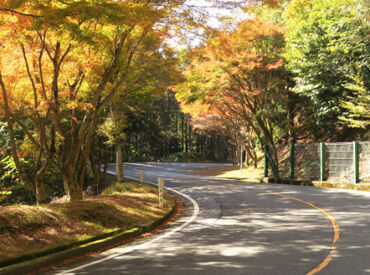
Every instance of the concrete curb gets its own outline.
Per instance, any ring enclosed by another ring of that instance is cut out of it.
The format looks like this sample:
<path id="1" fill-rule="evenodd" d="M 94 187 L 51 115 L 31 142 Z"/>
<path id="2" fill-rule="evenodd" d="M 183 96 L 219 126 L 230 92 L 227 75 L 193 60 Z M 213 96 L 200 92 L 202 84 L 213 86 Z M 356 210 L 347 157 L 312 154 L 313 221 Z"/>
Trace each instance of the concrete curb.
<path id="1" fill-rule="evenodd" d="M 307 186 L 323 188 L 344 189 L 344 190 L 365 191 L 369 192 L 370 190 L 370 184 L 364 183 L 356 183 L 334 182 L 330 182 L 326 181 L 322 182 L 318 181 L 314 181 L 294 180 L 286 180 L 282 179 L 276 180 L 273 178 L 262 178 L 264 179 L 260 182 L 266 183 L 281 184 L 287 184 L 294 185 Z"/>
<path id="2" fill-rule="evenodd" d="M 26 274 L 44 267 L 46 267 L 54 264 L 74 257 L 83 255 L 103 248 L 111 245 L 115 243 L 123 241 L 133 237 L 136 237 L 140 235 L 151 231 L 161 224 L 168 220 L 174 213 L 177 207 L 177 203 L 176 203 L 167 214 L 150 224 L 141 226 L 138 228 L 133 228 L 129 230 L 123 232 L 118 229 L 117 234 L 97 240 L 81 245 L 80 242 L 76 243 L 75 247 L 63 250 L 59 252 L 25 261 L 13 264 L 0 268 L 0 274 L 8 274 L 13 275 Z M 71 245 L 73 246 L 73 242 Z"/>

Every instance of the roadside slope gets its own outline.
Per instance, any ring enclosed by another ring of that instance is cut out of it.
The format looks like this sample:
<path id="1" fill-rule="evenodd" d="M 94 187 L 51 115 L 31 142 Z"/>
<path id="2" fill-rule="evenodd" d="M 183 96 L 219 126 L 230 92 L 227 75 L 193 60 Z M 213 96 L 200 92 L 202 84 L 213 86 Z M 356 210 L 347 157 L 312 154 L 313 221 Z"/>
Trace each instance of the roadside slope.
<path id="1" fill-rule="evenodd" d="M 131 180 L 121 184 L 115 184 L 107 188 L 101 195 L 76 202 L 60 203 L 38 206 L 5 206 L 0 208 L 0 258 L 2 267 L 18 261 L 29 255 L 42 253 L 44 251 L 60 251 L 60 248 L 67 247 L 73 243 L 93 241 L 95 237 L 113 233 L 117 231 L 121 232 L 136 228 L 144 228 L 156 222 L 173 210 L 176 198 L 165 192 L 165 202 L 162 208 L 158 206 L 158 199 L 157 190 L 154 186 L 140 184 Z"/>

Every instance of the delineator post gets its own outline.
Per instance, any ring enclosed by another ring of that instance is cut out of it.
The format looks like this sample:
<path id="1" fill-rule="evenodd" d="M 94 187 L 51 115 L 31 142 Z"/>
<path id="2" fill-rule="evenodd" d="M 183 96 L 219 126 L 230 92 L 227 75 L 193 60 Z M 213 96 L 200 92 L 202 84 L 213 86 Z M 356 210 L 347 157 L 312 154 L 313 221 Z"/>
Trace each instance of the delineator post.
<path id="1" fill-rule="evenodd" d="M 142 183 L 143 185 L 144 181 L 144 173 L 142 170 L 140 173 L 140 183 Z"/>
<path id="2" fill-rule="evenodd" d="M 163 207 L 163 193 L 164 183 L 164 179 L 162 178 L 158 178 L 158 184 L 159 200 L 159 206 L 162 207 Z"/>

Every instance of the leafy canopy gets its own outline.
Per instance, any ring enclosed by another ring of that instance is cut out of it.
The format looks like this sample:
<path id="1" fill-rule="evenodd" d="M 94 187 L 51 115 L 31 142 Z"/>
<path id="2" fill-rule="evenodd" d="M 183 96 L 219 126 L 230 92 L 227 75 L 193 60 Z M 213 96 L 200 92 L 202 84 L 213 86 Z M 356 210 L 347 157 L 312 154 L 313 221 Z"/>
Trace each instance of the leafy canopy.
<path id="1" fill-rule="evenodd" d="M 285 11 L 286 35 L 286 47 L 284 56 L 287 61 L 288 67 L 295 75 L 296 84 L 294 91 L 311 98 L 314 105 L 317 120 L 320 125 L 335 126 L 339 118 L 356 127 L 366 127 L 370 122 L 369 92 L 370 88 L 370 51 L 368 11 L 366 1 L 360 0 L 316 0 L 310 1 L 296 0 L 290 2 Z"/>

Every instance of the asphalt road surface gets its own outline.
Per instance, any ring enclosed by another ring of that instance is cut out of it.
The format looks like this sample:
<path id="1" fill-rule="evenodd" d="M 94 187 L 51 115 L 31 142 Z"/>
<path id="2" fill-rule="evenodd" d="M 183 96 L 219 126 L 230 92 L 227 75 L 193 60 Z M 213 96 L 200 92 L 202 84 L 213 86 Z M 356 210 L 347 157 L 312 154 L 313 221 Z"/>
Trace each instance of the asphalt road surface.
<path id="1" fill-rule="evenodd" d="M 273 184 L 248 183 L 193 175 L 187 171 L 191 169 L 218 165 L 211 164 L 156 163 L 125 164 L 125 176 L 138 179 L 140 170 L 145 172 L 145 180 L 155 183 L 158 177 L 164 177 L 166 186 L 181 197 L 185 204 L 185 211 L 181 218 L 168 228 L 160 233 L 124 246 L 115 248 L 80 262 L 52 271 L 56 274 L 217 274 L 370 274 L 370 192 L 362 192 Z M 113 165 L 109 170 L 114 172 Z"/>

